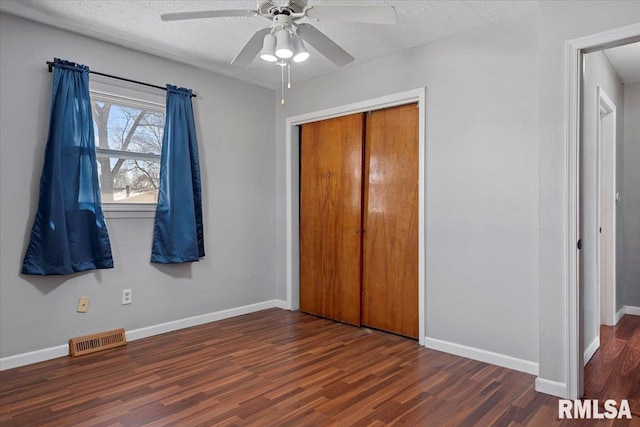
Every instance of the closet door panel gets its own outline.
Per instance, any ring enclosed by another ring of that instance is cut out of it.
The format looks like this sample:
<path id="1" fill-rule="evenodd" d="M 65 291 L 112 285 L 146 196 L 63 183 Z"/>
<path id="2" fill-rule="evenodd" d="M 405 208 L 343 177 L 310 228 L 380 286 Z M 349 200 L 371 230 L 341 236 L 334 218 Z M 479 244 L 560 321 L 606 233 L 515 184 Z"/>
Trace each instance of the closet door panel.
<path id="1" fill-rule="evenodd" d="M 364 230 L 363 241 L 362 324 L 368 326 L 414 338 L 418 338 L 418 107 L 414 104 L 375 111 L 366 117 L 365 174 L 363 225 Z"/>
<path id="2" fill-rule="evenodd" d="M 360 325 L 361 269 L 361 241 L 363 146 L 363 114 L 356 114 L 302 125 L 301 136 L 300 209 L 300 311 L 355 325 Z"/>

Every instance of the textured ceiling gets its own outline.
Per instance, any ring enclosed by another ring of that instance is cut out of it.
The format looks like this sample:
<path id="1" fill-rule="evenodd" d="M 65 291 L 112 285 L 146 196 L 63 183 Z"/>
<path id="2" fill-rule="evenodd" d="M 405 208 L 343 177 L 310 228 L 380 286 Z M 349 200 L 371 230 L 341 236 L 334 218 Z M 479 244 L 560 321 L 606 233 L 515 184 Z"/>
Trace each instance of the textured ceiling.
<path id="1" fill-rule="evenodd" d="M 265 63 L 257 58 L 247 67 L 230 66 L 230 62 L 254 32 L 270 25 L 269 21 L 261 17 L 214 18 L 185 21 L 164 22 L 159 19 L 162 13 L 189 11 L 233 9 L 256 9 L 256 1 L 165 0 L 155 1 L 37 0 L 1 0 L 0 10 L 138 50 L 173 59 L 268 88 L 278 88 L 280 84 L 280 70 L 276 65 Z M 310 22 L 357 59 L 347 67 L 368 61 L 474 29 L 526 14 L 538 8 L 538 1 L 481 1 L 471 0 L 415 1 L 309 0 L 310 5 L 352 3 L 356 4 L 393 5 L 397 12 L 398 24 L 394 26 L 332 22 L 313 22 L 305 19 L 298 22 Z M 295 83 L 337 71 L 337 67 L 310 47 L 311 59 L 301 64 L 293 64 L 292 77 Z"/>
<path id="2" fill-rule="evenodd" d="M 629 44 L 609 49 L 603 51 L 624 84 L 631 84 L 640 82 L 640 42 Z"/>

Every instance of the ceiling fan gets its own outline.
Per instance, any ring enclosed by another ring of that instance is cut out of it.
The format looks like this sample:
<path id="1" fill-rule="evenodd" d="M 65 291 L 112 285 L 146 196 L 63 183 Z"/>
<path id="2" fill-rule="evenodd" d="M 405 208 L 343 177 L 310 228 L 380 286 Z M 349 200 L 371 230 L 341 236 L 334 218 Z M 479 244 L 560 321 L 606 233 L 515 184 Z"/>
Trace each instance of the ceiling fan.
<path id="1" fill-rule="evenodd" d="M 330 21 L 378 24 L 396 24 L 396 11 L 391 5 L 371 5 L 353 4 L 331 5 L 307 5 L 307 0 L 258 0 L 257 10 L 217 10 L 171 13 L 161 15 L 162 21 L 169 21 L 225 17 L 248 17 L 261 16 L 272 21 L 270 26 L 257 31 L 231 61 L 231 65 L 248 66 L 259 53 L 262 60 L 283 65 L 306 60 L 309 54 L 304 45 L 304 40 L 337 66 L 343 66 L 353 61 L 353 57 L 323 33 L 310 24 L 296 22 L 304 18 L 314 21 Z"/>

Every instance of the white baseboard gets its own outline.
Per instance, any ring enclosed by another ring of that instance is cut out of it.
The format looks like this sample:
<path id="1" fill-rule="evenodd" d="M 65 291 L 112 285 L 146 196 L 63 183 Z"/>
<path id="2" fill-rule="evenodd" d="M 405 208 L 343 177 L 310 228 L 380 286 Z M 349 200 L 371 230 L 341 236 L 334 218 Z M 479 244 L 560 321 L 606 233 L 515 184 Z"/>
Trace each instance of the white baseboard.
<path id="1" fill-rule="evenodd" d="M 625 305 L 624 308 L 624 313 L 626 314 L 640 316 L 640 307 L 633 306 L 629 306 Z"/>
<path id="2" fill-rule="evenodd" d="M 284 302 L 277 300 L 272 300 L 248 305 L 187 318 L 142 328 L 126 331 L 126 335 L 127 341 L 131 341 L 186 328 L 216 321 L 263 310 L 277 307 Z"/>
<path id="3" fill-rule="evenodd" d="M 262 302 L 187 318 L 133 330 L 125 331 L 127 341 L 131 341 L 177 330 L 251 313 L 271 308 L 286 308 L 286 302 L 281 300 L 271 300 Z M 23 366 L 69 355 L 69 346 L 67 344 L 57 346 L 11 356 L 0 358 L 0 371 Z"/>
<path id="4" fill-rule="evenodd" d="M 287 302 L 283 300 L 277 300 L 277 299 L 272 301 L 274 305 L 275 308 L 279 308 L 285 310 L 291 310 Z"/>
<path id="5" fill-rule="evenodd" d="M 519 371 L 535 375 L 538 375 L 538 363 L 516 358 L 509 356 L 480 349 L 437 339 L 426 337 L 424 343 L 425 347 L 468 358 Z"/>
<path id="6" fill-rule="evenodd" d="M 615 315 L 614 321 L 615 323 L 614 325 L 618 323 L 625 314 L 625 308 L 624 306 L 618 310 Z"/>
<path id="7" fill-rule="evenodd" d="M 0 358 L 0 371 L 36 363 L 52 359 L 69 355 L 69 348 L 68 344 L 57 346 L 11 356 Z"/>
<path id="8" fill-rule="evenodd" d="M 567 387 L 565 383 L 550 380 L 539 377 L 535 381 L 535 390 L 538 392 L 543 393 L 562 398 L 567 398 Z"/>
<path id="9" fill-rule="evenodd" d="M 584 352 L 584 366 L 586 366 L 589 361 L 593 356 L 600 346 L 600 340 L 599 336 L 597 336 L 588 347 Z"/>

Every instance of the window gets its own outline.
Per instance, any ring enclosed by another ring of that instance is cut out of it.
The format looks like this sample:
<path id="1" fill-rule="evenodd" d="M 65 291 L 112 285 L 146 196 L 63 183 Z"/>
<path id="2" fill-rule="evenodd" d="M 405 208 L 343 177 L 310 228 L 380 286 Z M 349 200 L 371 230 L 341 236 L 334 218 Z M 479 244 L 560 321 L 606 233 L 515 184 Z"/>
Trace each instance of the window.
<path id="1" fill-rule="evenodd" d="M 99 90 L 92 84 L 91 98 L 96 148 L 96 156 L 102 202 L 105 211 L 153 211 L 157 202 L 159 183 L 160 161 L 165 118 L 165 106 L 156 99 L 149 101 L 149 96 L 144 95 L 137 97 L 146 99 L 138 99 L 118 94 L 122 90 Z"/>

